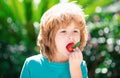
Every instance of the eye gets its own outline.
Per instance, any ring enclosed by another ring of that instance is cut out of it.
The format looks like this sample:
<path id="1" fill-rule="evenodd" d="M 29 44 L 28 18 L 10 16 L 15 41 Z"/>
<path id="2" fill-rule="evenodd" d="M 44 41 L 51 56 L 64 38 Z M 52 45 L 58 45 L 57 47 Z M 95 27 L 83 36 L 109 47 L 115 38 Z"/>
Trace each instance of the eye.
<path id="1" fill-rule="evenodd" d="M 79 31 L 74 30 L 75 33 Z"/>
<path id="2" fill-rule="evenodd" d="M 66 30 L 61 30 L 60 33 L 66 33 Z"/>
<path id="3" fill-rule="evenodd" d="M 79 30 L 75 30 L 72 32 L 76 33 L 79 33 Z"/>

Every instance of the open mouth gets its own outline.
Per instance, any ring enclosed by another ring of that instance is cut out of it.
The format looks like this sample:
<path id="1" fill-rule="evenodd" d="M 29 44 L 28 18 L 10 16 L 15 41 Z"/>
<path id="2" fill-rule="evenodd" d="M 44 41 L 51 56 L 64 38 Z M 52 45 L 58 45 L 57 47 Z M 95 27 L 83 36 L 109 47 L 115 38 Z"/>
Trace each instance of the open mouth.
<path id="1" fill-rule="evenodd" d="M 69 52 L 73 52 L 73 48 L 71 48 L 75 45 L 72 41 L 72 43 L 68 43 L 66 47 L 66 48 L 68 51 Z"/>
<path id="2" fill-rule="evenodd" d="M 80 46 L 80 42 L 77 42 L 76 44 L 72 42 L 72 43 L 67 44 L 66 48 L 68 51 L 69 52 L 73 52 L 73 48 L 74 50 L 75 48 Z"/>

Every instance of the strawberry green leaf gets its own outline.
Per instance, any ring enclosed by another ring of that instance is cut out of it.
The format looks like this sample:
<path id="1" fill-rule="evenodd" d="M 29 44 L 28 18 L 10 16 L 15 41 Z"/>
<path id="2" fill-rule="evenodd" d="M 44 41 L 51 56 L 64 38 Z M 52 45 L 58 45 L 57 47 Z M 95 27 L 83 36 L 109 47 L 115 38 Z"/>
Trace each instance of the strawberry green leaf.
<path id="1" fill-rule="evenodd" d="M 75 48 L 80 46 L 80 42 L 78 42 L 71 48 L 75 49 Z"/>

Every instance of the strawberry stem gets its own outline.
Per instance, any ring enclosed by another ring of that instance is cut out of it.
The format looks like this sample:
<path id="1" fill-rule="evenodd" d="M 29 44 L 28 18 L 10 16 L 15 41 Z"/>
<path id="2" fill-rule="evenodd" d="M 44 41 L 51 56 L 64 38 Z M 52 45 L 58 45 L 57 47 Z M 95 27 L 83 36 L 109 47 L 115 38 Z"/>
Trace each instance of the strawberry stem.
<path id="1" fill-rule="evenodd" d="M 71 48 L 74 49 L 75 49 L 75 48 L 80 46 L 80 42 L 78 42 Z"/>

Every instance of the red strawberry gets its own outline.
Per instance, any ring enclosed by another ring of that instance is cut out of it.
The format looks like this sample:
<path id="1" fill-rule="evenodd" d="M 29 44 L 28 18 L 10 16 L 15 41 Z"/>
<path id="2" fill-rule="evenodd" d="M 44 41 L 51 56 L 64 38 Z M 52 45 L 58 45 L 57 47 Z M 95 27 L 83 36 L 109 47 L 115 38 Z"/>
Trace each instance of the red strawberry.
<path id="1" fill-rule="evenodd" d="M 69 52 L 73 52 L 73 48 L 72 47 L 76 44 L 72 43 L 69 43 L 66 47 L 66 48 Z"/>
<path id="2" fill-rule="evenodd" d="M 69 52 L 73 52 L 73 48 L 74 50 L 75 48 L 80 46 L 80 42 L 75 43 L 77 44 L 71 43 L 69 43 L 66 47 L 66 48 Z"/>

